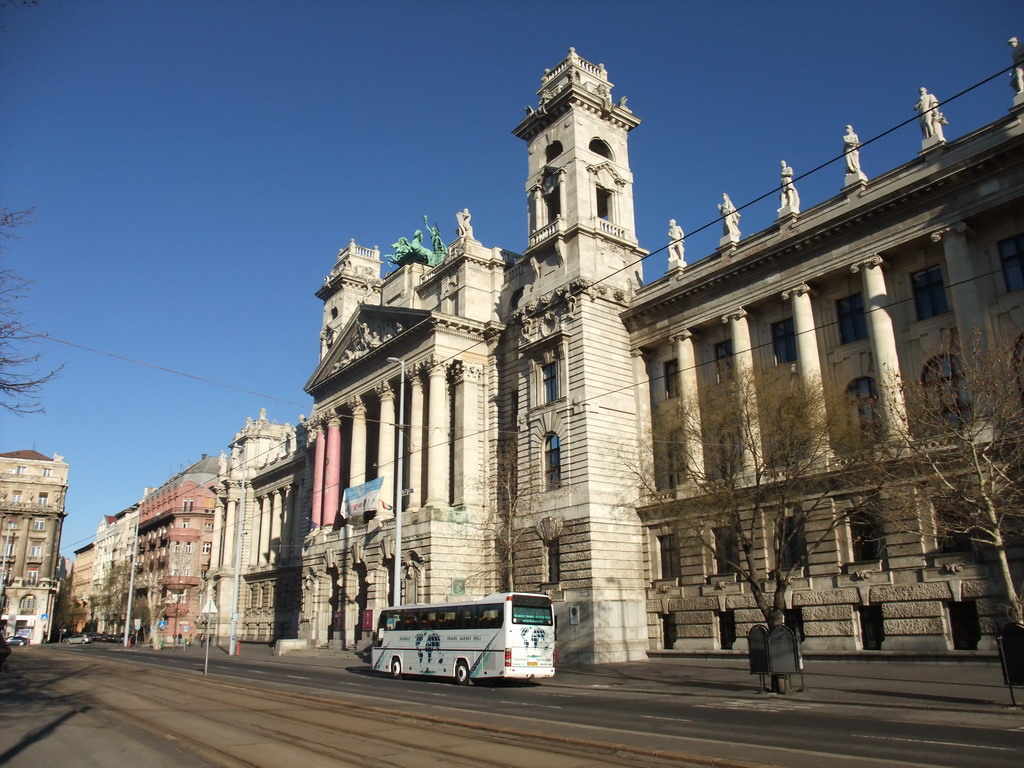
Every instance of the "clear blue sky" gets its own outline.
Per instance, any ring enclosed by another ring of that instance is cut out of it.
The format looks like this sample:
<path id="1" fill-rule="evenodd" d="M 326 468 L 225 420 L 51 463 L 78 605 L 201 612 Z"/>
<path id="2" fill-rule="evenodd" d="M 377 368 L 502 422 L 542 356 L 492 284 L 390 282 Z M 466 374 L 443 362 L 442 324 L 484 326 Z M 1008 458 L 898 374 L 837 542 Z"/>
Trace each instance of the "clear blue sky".
<path id="1" fill-rule="evenodd" d="M 536 98 L 541 74 L 575 46 L 581 57 L 606 64 L 615 90 L 644 122 L 632 132 L 630 148 L 639 241 L 651 251 L 664 247 L 669 217 L 690 233 L 713 219 L 723 191 L 739 205 L 775 188 L 782 158 L 800 174 L 838 155 L 847 122 L 865 140 L 910 117 L 921 85 L 944 99 L 1010 64 L 1009 36 L 1024 37 L 1024 3 L 1016 2 L 663 2 L 332 2 L 261 0 L 41 0 L 37 8 L 0 8 L 0 203 L 12 209 L 34 207 L 33 222 L 8 243 L 2 262 L 34 284 L 21 308 L 34 331 L 230 386 L 217 386 L 50 341 L 36 345 L 45 367 L 66 366 L 43 394 L 46 414 L 17 417 L 0 410 L 0 452 L 27 449 L 64 455 L 71 468 L 63 553 L 90 542 L 101 515 L 116 513 L 205 453 L 217 454 L 262 406 L 272 420 L 294 422 L 312 406 L 302 387 L 317 363 L 321 306 L 314 293 L 347 240 L 384 247 L 415 230 L 426 213 L 453 240 L 456 211 L 469 207 L 478 239 L 521 253 L 526 240 L 525 145 L 510 133 Z M 1005 115 L 1013 96 L 1005 75 L 944 107 L 951 139 Z M 912 123 L 860 153 L 869 177 L 912 159 L 920 146 L 920 130 Z M 844 172 L 839 162 L 797 183 L 805 209 L 838 193 Z M 743 213 L 746 235 L 771 224 L 778 201 L 774 195 Z M 721 232 L 717 224 L 686 239 L 689 261 L 711 252 Z M 643 267 L 648 282 L 664 273 L 663 253 Z"/>

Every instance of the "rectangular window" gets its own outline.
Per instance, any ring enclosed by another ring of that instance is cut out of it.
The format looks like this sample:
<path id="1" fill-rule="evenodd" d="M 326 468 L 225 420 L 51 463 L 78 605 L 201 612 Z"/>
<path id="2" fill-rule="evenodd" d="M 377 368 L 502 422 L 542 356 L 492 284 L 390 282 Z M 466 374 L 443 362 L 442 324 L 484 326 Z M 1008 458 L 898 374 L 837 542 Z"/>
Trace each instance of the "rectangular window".
<path id="1" fill-rule="evenodd" d="M 49 501 L 48 494 L 40 492 L 37 497 L 37 504 L 41 506 L 47 506 Z"/>
<path id="2" fill-rule="evenodd" d="M 10 556 L 14 554 L 15 543 L 13 541 L 9 541 L 4 544 L 3 548 L 3 552 L 4 556 Z"/>
<path id="3" fill-rule="evenodd" d="M 12 491 L 12 497 L 11 499 L 13 503 L 22 503 L 22 491 Z"/>
<path id="4" fill-rule="evenodd" d="M 202 546 L 202 554 L 211 554 L 212 546 L 211 542 L 204 542 Z"/>
<path id="5" fill-rule="evenodd" d="M 663 378 L 666 398 L 674 398 L 679 396 L 679 373 L 678 362 L 675 358 L 664 362 L 663 367 Z"/>
<path id="6" fill-rule="evenodd" d="M 677 579 L 680 575 L 680 555 L 676 535 L 672 533 L 658 536 L 659 547 L 661 566 L 661 579 Z"/>
<path id="7" fill-rule="evenodd" d="M 191 523 L 190 520 L 183 520 L 181 523 L 181 528 L 186 529 L 191 527 Z"/>
<path id="8" fill-rule="evenodd" d="M 732 359 L 733 351 L 731 338 L 715 344 L 714 349 L 716 365 L 716 371 L 718 383 L 721 383 L 732 378 L 733 361 Z"/>
<path id="9" fill-rule="evenodd" d="M 17 468 L 16 466 L 15 474 L 22 475 L 26 474 L 26 467 L 24 466 L 18 466 Z"/>
<path id="10" fill-rule="evenodd" d="M 190 554 L 193 552 L 193 543 L 191 542 L 186 542 L 184 546 L 184 552 Z"/>
<path id="11" fill-rule="evenodd" d="M 1013 238 L 1000 242 L 998 246 L 1002 267 L 1003 274 L 1007 292 L 1011 292 L 1024 289 L 1024 235 L 1019 235 Z"/>
<path id="12" fill-rule="evenodd" d="M 772 335 L 776 364 L 791 363 L 797 361 L 797 349 L 793 317 L 772 324 Z"/>
<path id="13" fill-rule="evenodd" d="M 558 366 L 557 362 L 551 362 L 543 365 L 542 370 L 544 402 L 552 402 L 559 398 L 558 375 Z"/>
<path id="14" fill-rule="evenodd" d="M 598 186 L 596 192 L 597 214 L 598 219 L 610 220 L 611 216 L 611 192 Z"/>
<path id="15" fill-rule="evenodd" d="M 918 320 L 925 320 L 948 312 L 948 307 L 943 279 L 940 267 L 935 266 L 911 275 L 915 304 Z"/>
<path id="16" fill-rule="evenodd" d="M 545 471 L 548 490 L 555 489 L 561 485 L 561 472 L 560 441 L 557 435 L 552 434 L 548 436 L 545 449 Z"/>
<path id="17" fill-rule="evenodd" d="M 38 558 L 42 556 L 42 544 L 34 543 L 30 545 L 29 557 L 34 558 Z"/>
<path id="18" fill-rule="evenodd" d="M 44 531 L 46 527 L 46 521 L 43 519 L 34 519 L 33 522 L 32 529 L 35 531 Z"/>
<path id="19" fill-rule="evenodd" d="M 44 477 L 51 477 L 53 472 L 52 468 L 43 468 L 42 473 Z"/>
<path id="20" fill-rule="evenodd" d="M 836 301 L 836 308 L 841 344 L 846 344 L 867 338 L 867 330 L 862 297 L 861 293 L 857 293 Z"/>
<path id="21" fill-rule="evenodd" d="M 10 530 L 15 530 L 19 528 L 19 520 L 15 519 L 8 519 L 6 528 Z"/>
<path id="22" fill-rule="evenodd" d="M 214 528 L 214 526 L 212 522 L 205 522 L 203 530 L 207 532 L 212 532 Z"/>
<path id="23" fill-rule="evenodd" d="M 739 559 L 739 547 L 736 532 L 727 527 L 715 528 L 713 532 L 715 544 L 715 574 L 720 575 L 734 573 Z"/>
<path id="24" fill-rule="evenodd" d="M 797 517 L 787 516 L 784 520 L 782 533 L 783 539 L 781 546 L 781 557 L 780 568 L 798 567 L 803 564 L 806 558 L 806 542 L 802 526 Z"/>
<path id="25" fill-rule="evenodd" d="M 26 585 L 34 585 L 38 584 L 39 577 L 39 573 L 38 569 L 30 569 L 26 571 L 25 581 Z"/>

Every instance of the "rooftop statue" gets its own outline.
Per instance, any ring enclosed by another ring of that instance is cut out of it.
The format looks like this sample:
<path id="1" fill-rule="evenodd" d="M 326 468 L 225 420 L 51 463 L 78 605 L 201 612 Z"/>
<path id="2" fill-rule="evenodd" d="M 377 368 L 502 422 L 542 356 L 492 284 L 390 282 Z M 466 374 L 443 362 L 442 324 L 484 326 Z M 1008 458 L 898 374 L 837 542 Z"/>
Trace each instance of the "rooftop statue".
<path id="1" fill-rule="evenodd" d="M 386 256 L 392 264 L 399 267 L 413 263 L 423 263 L 429 267 L 433 267 L 443 263 L 448 253 L 447 248 L 442 239 L 438 228 L 429 226 L 427 216 L 424 216 L 424 224 L 431 237 L 431 248 L 427 248 L 422 242 L 424 235 L 422 231 L 417 228 L 411 240 L 401 236 L 398 241 L 390 246 L 395 250 L 395 254 Z"/>

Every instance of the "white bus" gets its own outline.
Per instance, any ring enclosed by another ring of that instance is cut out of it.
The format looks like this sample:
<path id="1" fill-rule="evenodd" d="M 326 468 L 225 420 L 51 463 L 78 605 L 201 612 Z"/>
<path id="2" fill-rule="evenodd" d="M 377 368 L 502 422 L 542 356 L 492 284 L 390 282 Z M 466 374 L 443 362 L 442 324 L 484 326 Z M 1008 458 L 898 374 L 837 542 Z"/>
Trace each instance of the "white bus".
<path id="1" fill-rule="evenodd" d="M 451 677 L 457 684 L 466 685 L 472 679 L 505 677 L 510 678 L 543 678 L 554 676 L 555 649 L 553 616 L 550 597 L 540 594 L 516 593 L 498 593 L 479 600 L 458 603 L 388 607 L 381 612 L 374 637 L 372 656 L 373 669 L 399 679 L 403 674 Z"/>

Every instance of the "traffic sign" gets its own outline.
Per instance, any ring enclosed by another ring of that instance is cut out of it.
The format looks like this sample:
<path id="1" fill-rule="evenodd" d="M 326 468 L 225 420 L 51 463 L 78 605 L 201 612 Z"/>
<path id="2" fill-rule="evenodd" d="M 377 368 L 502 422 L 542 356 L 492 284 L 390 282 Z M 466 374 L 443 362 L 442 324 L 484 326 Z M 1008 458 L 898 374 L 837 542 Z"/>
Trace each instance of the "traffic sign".
<path id="1" fill-rule="evenodd" d="M 49 614 L 43 614 L 40 616 L 41 620 L 46 620 L 49 618 Z"/>
<path id="2" fill-rule="evenodd" d="M 206 614 L 215 614 L 218 610 L 216 605 L 213 599 L 209 598 L 203 608 L 201 613 Z"/>

